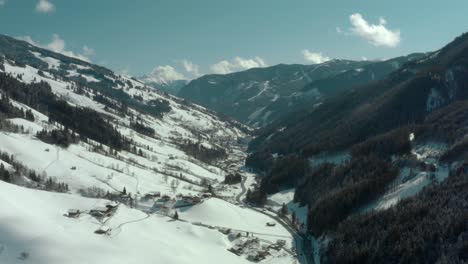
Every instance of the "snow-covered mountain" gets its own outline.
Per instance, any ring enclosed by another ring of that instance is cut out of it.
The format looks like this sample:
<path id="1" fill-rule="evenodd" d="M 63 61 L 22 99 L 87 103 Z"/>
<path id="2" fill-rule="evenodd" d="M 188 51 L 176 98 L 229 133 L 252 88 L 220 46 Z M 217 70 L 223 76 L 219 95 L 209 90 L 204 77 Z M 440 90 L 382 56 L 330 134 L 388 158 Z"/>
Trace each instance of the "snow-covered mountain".
<path id="1" fill-rule="evenodd" d="M 130 76 L 119 75 L 106 68 L 49 51 L 0 34 L 0 170 L 1 216 L 0 259 L 1 263 L 21 263 L 26 259 L 35 263 L 139 263 L 152 259 L 166 263 L 246 263 L 248 258 L 259 258 L 265 263 L 294 262 L 292 232 L 279 223 L 274 227 L 266 227 L 265 222 L 277 221 L 265 214 L 236 204 L 245 196 L 245 180 L 253 181 L 253 175 L 241 170 L 246 154 L 243 144 L 250 130 L 237 122 L 219 116 L 205 108 L 159 91 Z M 224 184 L 225 176 L 240 173 L 244 181 L 233 185 Z M 177 214 L 180 221 L 168 221 Z M 285 241 L 278 244 L 278 238 Z"/>
<path id="2" fill-rule="evenodd" d="M 264 68 L 255 68 L 240 72 L 222 75 L 220 74 L 206 75 L 192 81 L 181 89 L 178 95 L 191 100 L 208 108 L 224 114 L 249 125 L 258 127 L 267 124 L 281 116 L 295 103 L 304 99 L 301 89 L 307 84 L 315 80 L 332 75 L 367 64 L 366 62 L 361 62 L 338 60 L 334 60 L 323 64 L 313 65 L 288 65 L 282 64 Z M 273 106 L 271 111 L 265 111 L 269 106 Z M 313 98 L 321 94 L 312 94 Z"/>
<path id="3" fill-rule="evenodd" d="M 151 76 L 144 76 L 137 78 L 146 84 L 147 85 L 155 88 L 173 95 L 177 95 L 179 92 L 188 82 L 187 80 L 162 80 L 159 78 L 155 78 Z"/>
<path id="4" fill-rule="evenodd" d="M 263 127 L 306 105 L 317 105 L 327 98 L 347 90 L 355 86 L 378 80 L 410 61 L 419 58 L 423 54 L 412 54 L 407 56 L 400 57 L 384 61 L 365 61 L 333 60 L 319 64 L 311 65 L 287 65 L 283 64 L 264 68 L 257 68 L 235 73 L 223 75 L 207 75 L 192 81 L 181 89 L 178 95 L 193 101 L 215 111 L 219 112 L 254 127 Z"/>

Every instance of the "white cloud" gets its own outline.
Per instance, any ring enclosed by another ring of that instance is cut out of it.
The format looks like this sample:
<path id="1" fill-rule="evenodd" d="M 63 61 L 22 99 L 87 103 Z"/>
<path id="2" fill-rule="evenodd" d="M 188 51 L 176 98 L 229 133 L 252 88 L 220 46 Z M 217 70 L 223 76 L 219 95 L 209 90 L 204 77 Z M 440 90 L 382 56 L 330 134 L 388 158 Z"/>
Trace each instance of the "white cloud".
<path id="1" fill-rule="evenodd" d="M 154 68 L 151 73 L 146 76 L 146 81 L 158 83 L 162 84 L 166 84 L 172 81 L 181 80 L 188 80 L 197 78 L 206 73 L 201 70 L 199 65 L 187 59 L 184 59 L 180 61 L 176 61 L 180 67 L 176 67 L 169 65 L 161 65 Z M 211 66 L 210 69 L 211 73 L 225 74 L 257 67 L 266 67 L 267 65 L 261 57 L 256 57 L 249 59 L 238 57 L 234 57 L 231 61 L 225 60 L 219 62 Z"/>
<path id="2" fill-rule="evenodd" d="M 83 49 L 84 54 L 75 53 L 71 51 L 66 50 L 66 42 L 57 34 L 53 34 L 51 42 L 45 45 L 43 45 L 34 41 L 30 36 L 24 36 L 16 37 L 17 39 L 25 41 L 35 46 L 51 50 L 51 51 L 62 54 L 66 56 L 71 57 L 82 60 L 87 62 L 91 62 L 90 58 L 89 57 L 94 55 L 95 54 L 93 49 L 85 45 Z"/>
<path id="3" fill-rule="evenodd" d="M 162 83 L 166 84 L 172 81 L 179 80 L 184 80 L 187 78 L 182 74 L 178 72 L 177 72 L 175 68 L 169 65 L 161 65 L 163 66 L 158 66 L 154 68 L 147 78 L 147 80 L 158 83 Z"/>
<path id="4" fill-rule="evenodd" d="M 55 11 L 55 7 L 54 4 L 53 4 L 47 0 L 39 0 L 39 1 L 36 6 L 36 11 L 38 12 L 45 13 L 49 13 Z"/>
<path id="5" fill-rule="evenodd" d="M 64 40 L 60 38 L 61 37 L 57 34 L 53 34 L 52 40 L 46 47 L 50 50 L 54 51 L 55 52 L 62 53 L 64 50 L 66 45 Z"/>
<path id="6" fill-rule="evenodd" d="M 370 24 L 363 18 L 361 14 L 355 13 L 350 16 L 349 18 L 352 25 L 351 31 L 357 35 L 365 39 L 370 43 L 375 46 L 391 47 L 396 47 L 400 42 L 400 30 L 391 30 L 386 27 L 387 22 L 382 16 L 379 20 L 379 24 Z"/>
<path id="7" fill-rule="evenodd" d="M 79 59 L 85 61 L 90 62 L 91 60 L 87 56 L 80 54 L 75 53 L 71 51 L 69 51 L 65 49 L 66 45 L 66 42 L 57 34 L 53 34 L 52 40 L 48 45 L 47 43 L 46 48 L 52 51 L 63 54 L 63 55 Z"/>
<path id="8" fill-rule="evenodd" d="M 246 59 L 239 57 L 235 57 L 232 61 L 224 60 L 212 65 L 210 68 L 212 72 L 219 74 L 226 74 L 238 71 L 246 70 L 251 68 L 266 67 L 267 65 L 262 58 L 258 57 L 258 56 L 250 59 Z"/>
<path id="9" fill-rule="evenodd" d="M 183 61 L 182 59 L 183 68 L 184 66 L 185 71 L 195 78 L 200 76 L 201 75 L 199 70 L 199 66 L 188 60 L 184 59 Z"/>
<path id="10" fill-rule="evenodd" d="M 313 63 L 314 64 L 318 64 L 323 63 L 330 60 L 330 57 L 325 56 L 321 53 L 313 52 L 308 51 L 310 50 L 305 49 L 301 51 L 305 60 Z"/>
<path id="11" fill-rule="evenodd" d="M 4 6 L 6 4 L 6 0 L 0 0 L 0 7 Z"/>
<path id="12" fill-rule="evenodd" d="M 95 55 L 95 51 L 94 49 L 89 47 L 86 45 L 84 45 L 83 48 L 83 54 L 88 57 L 91 57 Z"/>
<path id="13" fill-rule="evenodd" d="M 131 74 L 130 75 L 130 70 L 128 66 L 125 68 L 120 70 L 119 73 L 121 75 L 126 76 L 130 76 Z M 106 64 L 102 62 L 99 64 L 103 65 Z"/>
<path id="14" fill-rule="evenodd" d="M 232 71 L 230 62 L 224 60 L 212 65 L 210 68 L 214 73 L 220 74 L 224 74 L 231 73 Z"/>
<path id="15" fill-rule="evenodd" d="M 336 28 L 336 32 L 340 34 L 343 33 L 343 29 L 342 31 L 341 27 L 337 26 Z"/>
<path id="16" fill-rule="evenodd" d="M 379 23 L 383 25 L 387 24 L 387 21 L 382 17 L 379 18 Z"/>
<path id="17" fill-rule="evenodd" d="M 39 45 L 29 36 L 18 36 L 20 37 L 15 37 L 16 39 L 25 41 L 32 45 L 37 46 L 41 46 Z"/>

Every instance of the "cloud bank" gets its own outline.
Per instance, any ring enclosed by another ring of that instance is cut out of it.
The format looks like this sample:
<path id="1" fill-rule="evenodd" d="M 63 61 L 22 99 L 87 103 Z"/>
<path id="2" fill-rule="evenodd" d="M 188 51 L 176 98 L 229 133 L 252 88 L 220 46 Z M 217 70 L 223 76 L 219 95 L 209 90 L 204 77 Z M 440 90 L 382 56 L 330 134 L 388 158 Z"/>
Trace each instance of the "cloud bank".
<path id="1" fill-rule="evenodd" d="M 186 77 L 182 74 L 177 71 L 173 66 L 167 65 L 162 65 L 154 68 L 151 73 L 147 76 L 147 80 L 158 83 L 163 84 L 167 84 L 173 81 L 180 80 L 186 80 Z"/>
<path id="2" fill-rule="evenodd" d="M 182 59 L 182 63 L 185 70 L 192 78 L 196 78 L 200 76 L 201 76 L 199 68 L 199 66 L 188 60 L 184 59 L 183 61 Z"/>
<path id="3" fill-rule="evenodd" d="M 36 11 L 42 13 L 50 13 L 55 11 L 55 7 L 54 4 L 53 4 L 47 0 L 39 0 L 39 1 L 36 6 Z"/>
<path id="4" fill-rule="evenodd" d="M 323 63 L 330 60 L 332 58 L 323 55 L 322 53 L 312 52 L 306 49 L 305 49 L 301 51 L 305 60 L 314 64 L 318 64 Z"/>
<path id="5" fill-rule="evenodd" d="M 378 24 L 371 24 L 363 18 L 362 14 L 357 13 L 350 15 L 349 19 L 352 25 L 351 31 L 355 34 L 365 39 L 370 43 L 375 46 L 379 46 L 392 48 L 397 47 L 401 40 L 400 35 L 400 30 L 391 30 L 386 27 L 387 22 L 384 18 L 380 18 Z"/>
<path id="6" fill-rule="evenodd" d="M 51 50 L 51 51 L 62 54 L 66 56 L 71 57 L 82 60 L 87 62 L 91 62 L 90 56 L 91 57 L 95 55 L 94 49 L 91 48 L 86 45 L 82 47 L 82 53 L 76 53 L 72 51 L 66 50 L 66 42 L 57 34 L 53 34 L 52 39 L 49 43 L 44 45 L 37 42 L 32 39 L 31 36 L 26 36 L 16 37 L 16 38 L 27 42 L 32 45 Z"/>
<path id="7" fill-rule="evenodd" d="M 245 59 L 241 57 L 236 57 L 232 60 L 231 61 L 225 60 L 223 60 L 217 63 L 213 64 L 210 68 L 213 73 L 220 74 L 226 74 L 238 71 L 246 70 L 251 68 L 266 67 L 267 65 L 262 58 L 258 57 L 259 56 L 249 59 Z"/>

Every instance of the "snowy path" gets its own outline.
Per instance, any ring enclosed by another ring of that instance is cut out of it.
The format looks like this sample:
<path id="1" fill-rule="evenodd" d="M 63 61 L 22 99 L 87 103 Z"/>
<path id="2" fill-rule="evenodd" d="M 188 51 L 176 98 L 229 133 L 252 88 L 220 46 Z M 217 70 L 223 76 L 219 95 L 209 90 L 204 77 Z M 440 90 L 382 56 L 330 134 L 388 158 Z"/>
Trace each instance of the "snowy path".
<path id="1" fill-rule="evenodd" d="M 314 264 L 314 259 L 309 257 L 310 254 L 304 253 L 304 248 L 308 244 L 304 242 L 308 240 L 304 235 L 300 234 L 292 227 L 290 223 L 288 223 L 283 219 L 273 214 L 267 213 L 259 209 L 247 205 L 247 209 L 248 208 L 269 217 L 284 227 L 291 235 L 294 239 L 296 252 L 298 258 L 301 264 Z M 245 185 L 247 177 L 242 176 L 241 187 L 241 191 L 236 197 L 236 202 L 242 203 L 242 196 L 248 191 Z"/>
<path id="2" fill-rule="evenodd" d="M 242 176 L 241 185 L 241 192 L 235 197 L 237 198 L 235 198 L 237 202 L 242 203 L 242 197 L 246 192 L 247 190 L 245 186 L 246 178 L 247 177 L 242 175 L 241 178 Z"/>
<path id="3" fill-rule="evenodd" d="M 112 234 L 112 238 L 113 236 L 117 236 L 122 230 L 123 226 L 134 223 L 140 222 L 145 220 L 149 218 L 150 216 L 150 214 L 146 214 L 146 216 L 142 218 L 129 221 L 125 222 L 124 222 L 118 225 L 115 229 L 119 231 L 118 232 L 117 234 Z"/>

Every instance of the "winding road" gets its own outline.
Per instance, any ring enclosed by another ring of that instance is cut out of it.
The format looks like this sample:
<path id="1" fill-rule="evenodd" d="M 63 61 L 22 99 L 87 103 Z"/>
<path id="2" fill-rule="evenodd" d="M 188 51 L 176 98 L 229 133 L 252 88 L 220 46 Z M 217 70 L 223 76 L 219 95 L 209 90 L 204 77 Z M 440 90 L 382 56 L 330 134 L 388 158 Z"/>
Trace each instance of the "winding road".
<path id="1" fill-rule="evenodd" d="M 270 214 L 265 212 L 260 209 L 247 205 L 249 209 L 253 210 L 266 216 L 267 216 L 283 226 L 291 235 L 294 238 L 297 257 L 301 264 L 314 264 L 314 260 L 312 255 L 304 253 L 304 248 L 308 239 L 303 235 L 299 233 L 288 223 L 283 219 L 275 215 Z M 243 203 L 242 198 L 247 191 L 245 184 L 246 180 L 246 176 L 242 176 L 241 187 L 241 191 L 235 198 L 237 202 L 241 204 Z"/>
<path id="2" fill-rule="evenodd" d="M 235 198 L 238 203 L 242 203 L 242 196 L 247 192 L 247 188 L 245 186 L 246 177 L 244 176 L 240 176 L 242 177 L 241 184 L 241 191 Z"/>

